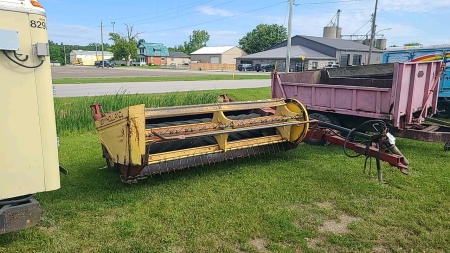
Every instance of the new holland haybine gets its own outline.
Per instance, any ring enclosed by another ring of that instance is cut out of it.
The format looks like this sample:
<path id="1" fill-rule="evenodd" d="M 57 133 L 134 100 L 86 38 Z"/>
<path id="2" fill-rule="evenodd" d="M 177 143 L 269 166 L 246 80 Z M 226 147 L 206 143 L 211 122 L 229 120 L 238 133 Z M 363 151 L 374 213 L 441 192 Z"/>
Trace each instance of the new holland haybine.
<path id="1" fill-rule="evenodd" d="M 123 182 L 132 183 L 152 175 L 234 159 L 294 149 L 306 139 L 311 138 L 325 140 L 369 157 L 374 157 L 400 169 L 401 173 L 406 173 L 408 162 L 397 148 L 393 139 L 382 121 L 371 121 L 364 123 L 374 125 L 376 134 L 369 135 L 309 118 L 307 110 L 300 101 L 293 99 L 269 99 L 256 101 L 230 102 L 211 104 L 157 108 L 146 108 L 143 104 L 128 107 L 118 111 L 102 113 L 102 105 L 92 105 L 95 124 L 105 159 L 109 167 L 119 172 Z M 364 139 L 362 143 L 351 142 L 356 137 Z M 378 162 L 379 178 L 382 181 L 380 164 Z"/>

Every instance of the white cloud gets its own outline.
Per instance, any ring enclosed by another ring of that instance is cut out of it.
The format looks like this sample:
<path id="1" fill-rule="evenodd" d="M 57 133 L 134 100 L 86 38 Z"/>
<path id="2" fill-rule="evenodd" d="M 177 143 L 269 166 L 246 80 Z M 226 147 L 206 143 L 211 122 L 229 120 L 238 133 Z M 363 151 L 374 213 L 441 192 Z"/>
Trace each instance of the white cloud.
<path id="1" fill-rule="evenodd" d="M 196 10 L 199 11 L 204 14 L 208 15 L 217 16 L 230 17 L 235 15 L 239 13 L 234 13 L 224 9 L 216 8 L 208 6 L 203 6 L 201 7 L 197 7 Z"/>
<path id="2" fill-rule="evenodd" d="M 227 30 L 207 30 L 210 35 L 210 39 L 208 43 L 209 46 L 226 46 L 237 45 L 239 40 L 242 36 L 242 35 L 235 31 Z"/>
<path id="3" fill-rule="evenodd" d="M 395 12 L 399 11 L 404 12 L 417 12 L 422 13 L 440 9 L 443 8 L 450 8 L 450 0 L 431 0 L 433 1 L 427 0 L 397 0 L 393 1 L 389 0 L 381 0 L 379 3 L 379 9 L 384 11 L 391 12 Z"/>

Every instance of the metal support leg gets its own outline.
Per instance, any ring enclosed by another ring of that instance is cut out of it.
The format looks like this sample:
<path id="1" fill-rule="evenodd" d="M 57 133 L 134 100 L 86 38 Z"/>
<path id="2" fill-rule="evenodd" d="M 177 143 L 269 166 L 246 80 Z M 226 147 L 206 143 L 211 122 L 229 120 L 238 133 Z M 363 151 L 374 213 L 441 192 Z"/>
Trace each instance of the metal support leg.
<path id="1" fill-rule="evenodd" d="M 379 158 L 376 158 L 376 163 L 378 175 L 378 180 L 381 182 L 383 182 L 382 174 L 381 161 Z"/>

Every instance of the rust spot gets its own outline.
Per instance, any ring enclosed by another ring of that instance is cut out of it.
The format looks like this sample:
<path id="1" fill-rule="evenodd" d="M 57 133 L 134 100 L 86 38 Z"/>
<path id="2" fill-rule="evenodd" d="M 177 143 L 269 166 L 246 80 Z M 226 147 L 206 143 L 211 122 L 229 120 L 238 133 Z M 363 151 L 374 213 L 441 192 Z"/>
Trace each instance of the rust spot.
<path id="1" fill-rule="evenodd" d="M 419 71 L 418 74 L 419 79 L 420 77 L 424 76 L 424 72 L 423 71 Z"/>

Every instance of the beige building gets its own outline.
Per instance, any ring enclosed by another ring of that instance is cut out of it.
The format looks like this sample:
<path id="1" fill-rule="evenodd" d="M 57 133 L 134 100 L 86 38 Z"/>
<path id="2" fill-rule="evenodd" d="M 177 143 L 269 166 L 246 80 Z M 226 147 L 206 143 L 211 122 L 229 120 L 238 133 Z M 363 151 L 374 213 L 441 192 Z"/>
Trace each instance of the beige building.
<path id="1" fill-rule="evenodd" d="M 167 58 L 167 65 L 188 65 L 190 62 L 190 57 L 184 53 L 182 52 L 169 52 L 169 56 Z"/>
<path id="2" fill-rule="evenodd" d="M 215 47 L 204 47 L 190 54 L 192 62 L 207 63 L 233 64 L 236 64 L 236 58 L 247 55 L 243 50 L 235 46 L 219 46 Z"/>
<path id="3" fill-rule="evenodd" d="M 72 50 L 70 53 L 70 63 L 74 64 L 74 62 L 82 62 L 83 65 L 92 66 L 94 65 L 95 61 L 100 61 L 102 58 L 102 51 L 94 51 L 76 50 Z M 108 60 L 112 58 L 113 57 L 113 53 L 108 51 L 104 51 L 103 53 L 104 57 L 104 60 Z"/>

